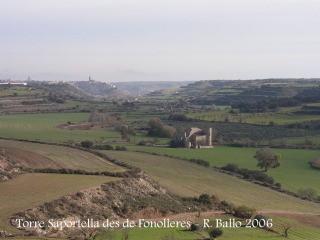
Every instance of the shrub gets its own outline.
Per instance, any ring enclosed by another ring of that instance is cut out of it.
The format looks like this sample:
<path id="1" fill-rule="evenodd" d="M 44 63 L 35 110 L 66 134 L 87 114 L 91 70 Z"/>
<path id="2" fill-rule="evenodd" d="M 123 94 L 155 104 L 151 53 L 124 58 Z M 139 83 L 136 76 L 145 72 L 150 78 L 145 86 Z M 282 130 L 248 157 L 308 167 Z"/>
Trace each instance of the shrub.
<path id="1" fill-rule="evenodd" d="M 114 149 L 113 146 L 109 145 L 105 145 L 105 150 L 113 150 Z"/>
<path id="2" fill-rule="evenodd" d="M 114 148 L 110 145 L 94 145 L 94 149 L 99 150 L 113 150 Z"/>
<path id="3" fill-rule="evenodd" d="M 175 138 L 170 141 L 169 146 L 172 148 L 184 147 L 185 146 L 185 142 L 184 141 L 181 137 L 177 136 L 175 136 Z"/>
<path id="4" fill-rule="evenodd" d="M 127 150 L 126 147 L 122 146 L 116 146 L 115 150 L 120 151 L 126 151 Z"/>
<path id="5" fill-rule="evenodd" d="M 237 164 L 229 163 L 227 165 L 221 168 L 222 169 L 226 171 L 237 173 L 241 175 L 246 179 L 250 179 L 270 184 L 274 184 L 274 179 L 265 173 L 260 171 L 255 170 L 251 170 L 245 169 L 244 168 L 240 169 L 239 168 Z"/>
<path id="6" fill-rule="evenodd" d="M 242 169 L 241 169 L 237 172 L 240 174 L 245 178 L 248 179 L 256 180 L 261 182 L 270 184 L 274 184 L 274 179 L 266 174 L 266 173 L 254 170 Z"/>
<path id="7" fill-rule="evenodd" d="M 213 203 L 213 201 L 210 195 L 208 194 L 201 194 L 198 199 L 198 202 L 206 205 L 212 205 Z"/>
<path id="8" fill-rule="evenodd" d="M 254 214 L 256 210 L 253 208 L 248 207 L 244 205 L 237 207 L 234 209 L 234 216 L 245 219 L 247 219 L 251 218 L 253 214 Z"/>
<path id="9" fill-rule="evenodd" d="M 310 188 L 306 188 L 308 189 L 299 189 L 298 191 L 299 195 L 307 199 L 312 200 L 317 200 L 317 193 L 314 189 Z"/>
<path id="10" fill-rule="evenodd" d="M 193 224 L 195 223 L 191 224 L 190 231 L 198 231 L 200 229 L 199 224 Z"/>
<path id="11" fill-rule="evenodd" d="M 315 159 L 309 163 L 312 168 L 319 169 L 320 171 L 320 158 L 316 158 L 318 159 Z"/>
<path id="12" fill-rule="evenodd" d="M 227 165 L 221 168 L 222 169 L 226 171 L 234 172 L 238 172 L 239 168 L 240 167 L 236 164 L 232 163 L 228 163 Z"/>
<path id="13" fill-rule="evenodd" d="M 184 114 L 173 114 L 175 115 L 170 115 L 168 118 L 168 120 L 179 121 L 187 121 L 188 119 L 186 115 Z"/>
<path id="14" fill-rule="evenodd" d="M 209 233 L 209 237 L 210 235 L 211 239 L 215 239 L 223 235 L 223 230 L 219 228 L 216 228 L 212 229 Z"/>
<path id="15" fill-rule="evenodd" d="M 274 184 L 276 187 L 280 189 L 281 187 L 281 183 L 278 182 Z"/>
<path id="16" fill-rule="evenodd" d="M 257 224 L 252 227 L 266 226 L 265 225 L 266 220 L 267 222 L 267 217 L 264 216 L 260 214 L 257 215 L 253 218 L 258 221 L 256 222 Z M 253 221 L 252 223 L 253 225 L 255 221 Z M 262 224 L 261 222 L 262 220 Z"/>
<path id="17" fill-rule="evenodd" d="M 221 208 L 228 214 L 232 214 L 234 213 L 235 205 L 224 200 L 222 201 L 221 202 Z"/>
<path id="18" fill-rule="evenodd" d="M 209 162 L 201 159 L 190 159 L 190 161 L 197 164 L 202 166 L 209 167 L 210 166 Z"/>
<path id="19" fill-rule="evenodd" d="M 93 147 L 93 145 L 94 145 L 92 141 L 91 141 L 85 140 L 87 141 L 82 141 L 81 144 L 82 147 L 87 148 L 88 148 L 88 149 Z"/>

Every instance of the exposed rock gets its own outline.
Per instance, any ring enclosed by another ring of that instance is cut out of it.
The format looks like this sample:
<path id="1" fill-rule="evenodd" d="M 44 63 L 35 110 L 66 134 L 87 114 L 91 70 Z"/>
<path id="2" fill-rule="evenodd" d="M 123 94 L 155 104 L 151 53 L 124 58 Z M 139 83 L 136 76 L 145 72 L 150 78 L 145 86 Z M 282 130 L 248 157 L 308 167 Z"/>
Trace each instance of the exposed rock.
<path id="1" fill-rule="evenodd" d="M 84 190 L 72 195 L 68 195 L 56 200 L 49 202 L 37 207 L 15 215 L 12 219 L 22 218 L 27 221 L 35 219 L 48 223 L 49 219 L 54 219 L 54 221 L 66 220 L 79 221 L 85 221 L 92 218 L 94 221 L 117 220 L 128 218 L 133 218 L 142 217 L 146 218 L 164 216 L 169 213 L 185 211 L 185 208 L 180 198 L 170 195 L 166 190 L 143 174 L 140 174 L 138 178 L 130 178 L 115 182 L 106 183 L 100 186 Z M 25 229 L 34 231 L 37 235 L 54 236 L 60 236 L 65 235 L 70 236 L 74 235 L 75 229 L 60 229 L 59 231 L 46 225 L 41 232 L 37 232 L 32 229 Z M 87 232 L 82 229 L 78 229 L 79 235 L 84 236 L 98 229 L 89 228 Z M 15 226 L 15 221 L 10 222 Z"/>
<path id="2" fill-rule="evenodd" d="M 21 169 L 21 166 L 10 159 L 3 149 L 0 149 L 0 182 L 8 181 L 9 180 L 18 175 Z"/>

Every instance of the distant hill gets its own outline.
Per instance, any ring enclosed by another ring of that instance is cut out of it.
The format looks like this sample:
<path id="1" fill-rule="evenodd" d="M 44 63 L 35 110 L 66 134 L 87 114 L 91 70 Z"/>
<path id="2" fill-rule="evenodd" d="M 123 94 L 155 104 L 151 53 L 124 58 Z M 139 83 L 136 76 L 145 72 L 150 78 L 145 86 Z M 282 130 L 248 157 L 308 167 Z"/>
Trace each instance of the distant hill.
<path id="1" fill-rule="evenodd" d="M 42 81 L 26 81 L 28 82 L 17 84 L 19 83 L 11 83 L 1 82 L 0 87 L 0 113 L 19 112 L 38 112 L 42 111 L 51 112 L 70 110 L 75 110 L 75 105 L 67 104 L 72 100 L 88 100 L 93 99 L 93 97 L 66 82 L 50 81 L 52 82 Z"/>
<path id="2" fill-rule="evenodd" d="M 257 102 L 268 101 L 272 99 L 293 99 L 294 101 L 307 102 L 313 102 L 313 100 L 308 98 L 317 98 L 320 94 L 320 79 L 263 79 L 261 80 L 214 80 L 198 81 L 186 86 L 182 86 L 177 92 L 173 93 L 177 98 L 188 99 L 192 104 L 207 105 L 213 104 L 220 105 L 232 105 L 240 103 Z"/>
<path id="3" fill-rule="evenodd" d="M 195 81 L 140 81 L 136 82 L 121 82 L 113 83 L 117 88 L 125 93 L 125 94 L 133 96 L 148 94 L 155 91 L 166 89 L 171 89 L 178 88 L 182 86 L 185 86 L 194 82 Z"/>
<path id="4" fill-rule="evenodd" d="M 28 83 L 28 87 L 30 87 L 34 88 L 38 90 L 42 90 L 45 94 L 54 95 L 54 96 L 63 98 L 70 99 L 90 98 L 90 96 L 86 93 L 80 90 L 74 86 L 66 82 L 56 82 L 36 81 L 29 81 L 31 82 L 26 82 Z"/>
<path id="5" fill-rule="evenodd" d="M 125 95 L 117 88 L 117 87 L 112 84 L 109 83 L 92 80 L 88 80 L 90 81 L 78 81 L 71 83 L 73 85 L 82 91 L 88 94 L 93 96 L 108 97 L 116 97 Z"/>

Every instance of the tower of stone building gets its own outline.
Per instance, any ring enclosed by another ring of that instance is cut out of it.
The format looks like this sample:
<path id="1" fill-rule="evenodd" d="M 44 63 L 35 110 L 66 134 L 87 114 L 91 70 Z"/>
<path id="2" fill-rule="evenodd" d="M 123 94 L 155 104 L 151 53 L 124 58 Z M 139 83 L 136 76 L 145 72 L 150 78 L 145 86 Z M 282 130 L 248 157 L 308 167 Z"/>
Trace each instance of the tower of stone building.
<path id="1" fill-rule="evenodd" d="M 212 146 L 212 128 L 209 128 L 207 133 L 206 136 L 206 140 L 207 146 Z"/>

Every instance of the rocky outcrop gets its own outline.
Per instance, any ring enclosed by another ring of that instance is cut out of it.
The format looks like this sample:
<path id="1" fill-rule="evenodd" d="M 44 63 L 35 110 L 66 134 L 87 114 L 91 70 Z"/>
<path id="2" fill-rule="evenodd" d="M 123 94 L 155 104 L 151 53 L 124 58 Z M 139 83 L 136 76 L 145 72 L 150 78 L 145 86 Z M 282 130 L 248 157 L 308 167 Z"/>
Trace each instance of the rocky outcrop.
<path id="1" fill-rule="evenodd" d="M 49 219 L 53 219 L 57 221 L 68 219 L 74 221 L 85 221 L 92 218 L 94 221 L 119 220 L 129 218 L 143 217 L 147 218 L 154 217 L 163 217 L 170 213 L 180 212 L 186 210 L 180 198 L 170 195 L 166 190 L 142 173 L 136 178 L 130 178 L 115 182 L 111 182 L 92 188 L 84 190 L 72 195 L 68 195 L 56 200 L 44 204 L 35 208 L 19 213 L 12 217 L 11 224 L 16 225 L 15 219 L 21 218 L 25 220 L 32 220 L 36 219 L 48 223 Z M 36 235 L 43 235 L 55 237 L 67 237 L 75 234 L 73 229 L 58 229 L 51 228 L 47 225 L 41 229 L 24 229 L 31 231 Z M 94 229 L 88 229 L 89 232 Z"/>
<path id="2" fill-rule="evenodd" d="M 9 180 L 13 178 L 19 174 L 21 169 L 21 166 L 10 159 L 3 149 L 0 149 L 0 182 L 4 182 Z"/>

